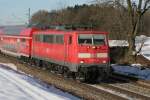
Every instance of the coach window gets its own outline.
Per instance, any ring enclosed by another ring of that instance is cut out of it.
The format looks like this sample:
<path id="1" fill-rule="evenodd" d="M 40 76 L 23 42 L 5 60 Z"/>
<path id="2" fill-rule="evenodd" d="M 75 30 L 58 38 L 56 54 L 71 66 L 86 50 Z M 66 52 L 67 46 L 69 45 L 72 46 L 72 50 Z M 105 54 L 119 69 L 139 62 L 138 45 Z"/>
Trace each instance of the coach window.
<path id="1" fill-rule="evenodd" d="M 62 35 L 56 35 L 56 44 L 64 44 L 64 36 Z"/>

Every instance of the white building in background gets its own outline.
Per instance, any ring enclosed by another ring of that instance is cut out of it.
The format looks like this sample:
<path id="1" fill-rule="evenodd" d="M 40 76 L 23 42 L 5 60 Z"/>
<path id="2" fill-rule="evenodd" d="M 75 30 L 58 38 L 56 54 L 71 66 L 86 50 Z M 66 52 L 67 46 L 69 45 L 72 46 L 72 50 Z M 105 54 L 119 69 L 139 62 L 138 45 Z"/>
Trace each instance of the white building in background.
<path id="1" fill-rule="evenodd" d="M 147 37 L 143 35 L 139 36 L 137 36 L 135 40 L 136 50 L 138 51 L 140 49 L 141 45 L 143 45 L 141 50 L 139 54 L 143 55 L 146 59 L 150 60 L 150 37 Z M 128 41 L 124 40 L 109 40 L 109 46 L 112 47 L 125 47 L 129 46 L 129 45 Z"/>
<path id="2" fill-rule="evenodd" d="M 109 46 L 112 47 L 125 47 L 129 46 L 128 41 L 124 40 L 109 40 Z"/>

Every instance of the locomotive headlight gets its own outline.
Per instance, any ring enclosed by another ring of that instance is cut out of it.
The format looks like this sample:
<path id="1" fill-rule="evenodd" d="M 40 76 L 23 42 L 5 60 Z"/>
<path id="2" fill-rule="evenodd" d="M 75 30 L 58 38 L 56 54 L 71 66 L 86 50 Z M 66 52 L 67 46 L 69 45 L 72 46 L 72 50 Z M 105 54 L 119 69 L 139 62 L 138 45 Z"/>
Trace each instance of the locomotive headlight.
<path id="1" fill-rule="evenodd" d="M 89 53 L 78 53 L 78 58 L 91 58 L 91 54 Z"/>
<path id="2" fill-rule="evenodd" d="M 106 63 L 105 59 L 102 63 Z"/>
<path id="3" fill-rule="evenodd" d="M 81 64 L 85 63 L 83 62 L 85 61 L 80 61 Z"/>
<path id="4" fill-rule="evenodd" d="M 107 58 L 108 56 L 108 54 L 106 53 L 97 53 L 97 58 Z"/>
<path id="5" fill-rule="evenodd" d="M 95 45 L 94 47 L 93 45 L 92 49 L 96 49 Z"/>

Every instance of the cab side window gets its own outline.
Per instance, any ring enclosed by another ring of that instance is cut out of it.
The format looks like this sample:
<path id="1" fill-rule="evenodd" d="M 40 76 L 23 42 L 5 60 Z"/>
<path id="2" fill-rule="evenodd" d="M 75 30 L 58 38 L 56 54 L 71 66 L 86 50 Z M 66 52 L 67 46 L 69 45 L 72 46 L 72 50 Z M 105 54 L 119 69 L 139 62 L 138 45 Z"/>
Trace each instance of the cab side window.
<path id="1" fill-rule="evenodd" d="M 69 36 L 69 42 L 67 43 L 72 44 L 72 36 Z"/>

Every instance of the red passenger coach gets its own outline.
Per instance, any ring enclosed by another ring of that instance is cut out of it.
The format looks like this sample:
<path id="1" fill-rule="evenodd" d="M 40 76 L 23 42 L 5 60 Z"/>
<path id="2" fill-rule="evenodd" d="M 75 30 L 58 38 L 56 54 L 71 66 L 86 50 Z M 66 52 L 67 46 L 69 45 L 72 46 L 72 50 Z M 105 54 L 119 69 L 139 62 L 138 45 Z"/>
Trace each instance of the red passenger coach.
<path id="1" fill-rule="evenodd" d="M 0 48 L 1 52 L 14 56 L 18 57 L 25 56 L 29 57 L 31 54 L 31 46 L 32 38 L 32 34 L 35 29 L 31 28 L 27 28 L 26 30 L 26 27 L 22 26 L 4 26 L 6 27 L 2 27 L 1 30 L 2 34 L 0 34 Z"/>
<path id="2" fill-rule="evenodd" d="M 37 29 L 35 28 L 28 28 L 26 29 L 22 31 L 21 30 L 20 36 L 22 37 L 20 41 L 20 47 L 19 52 L 21 56 L 27 57 L 31 57 L 32 45 L 32 38 L 33 32 L 37 31 Z"/>

